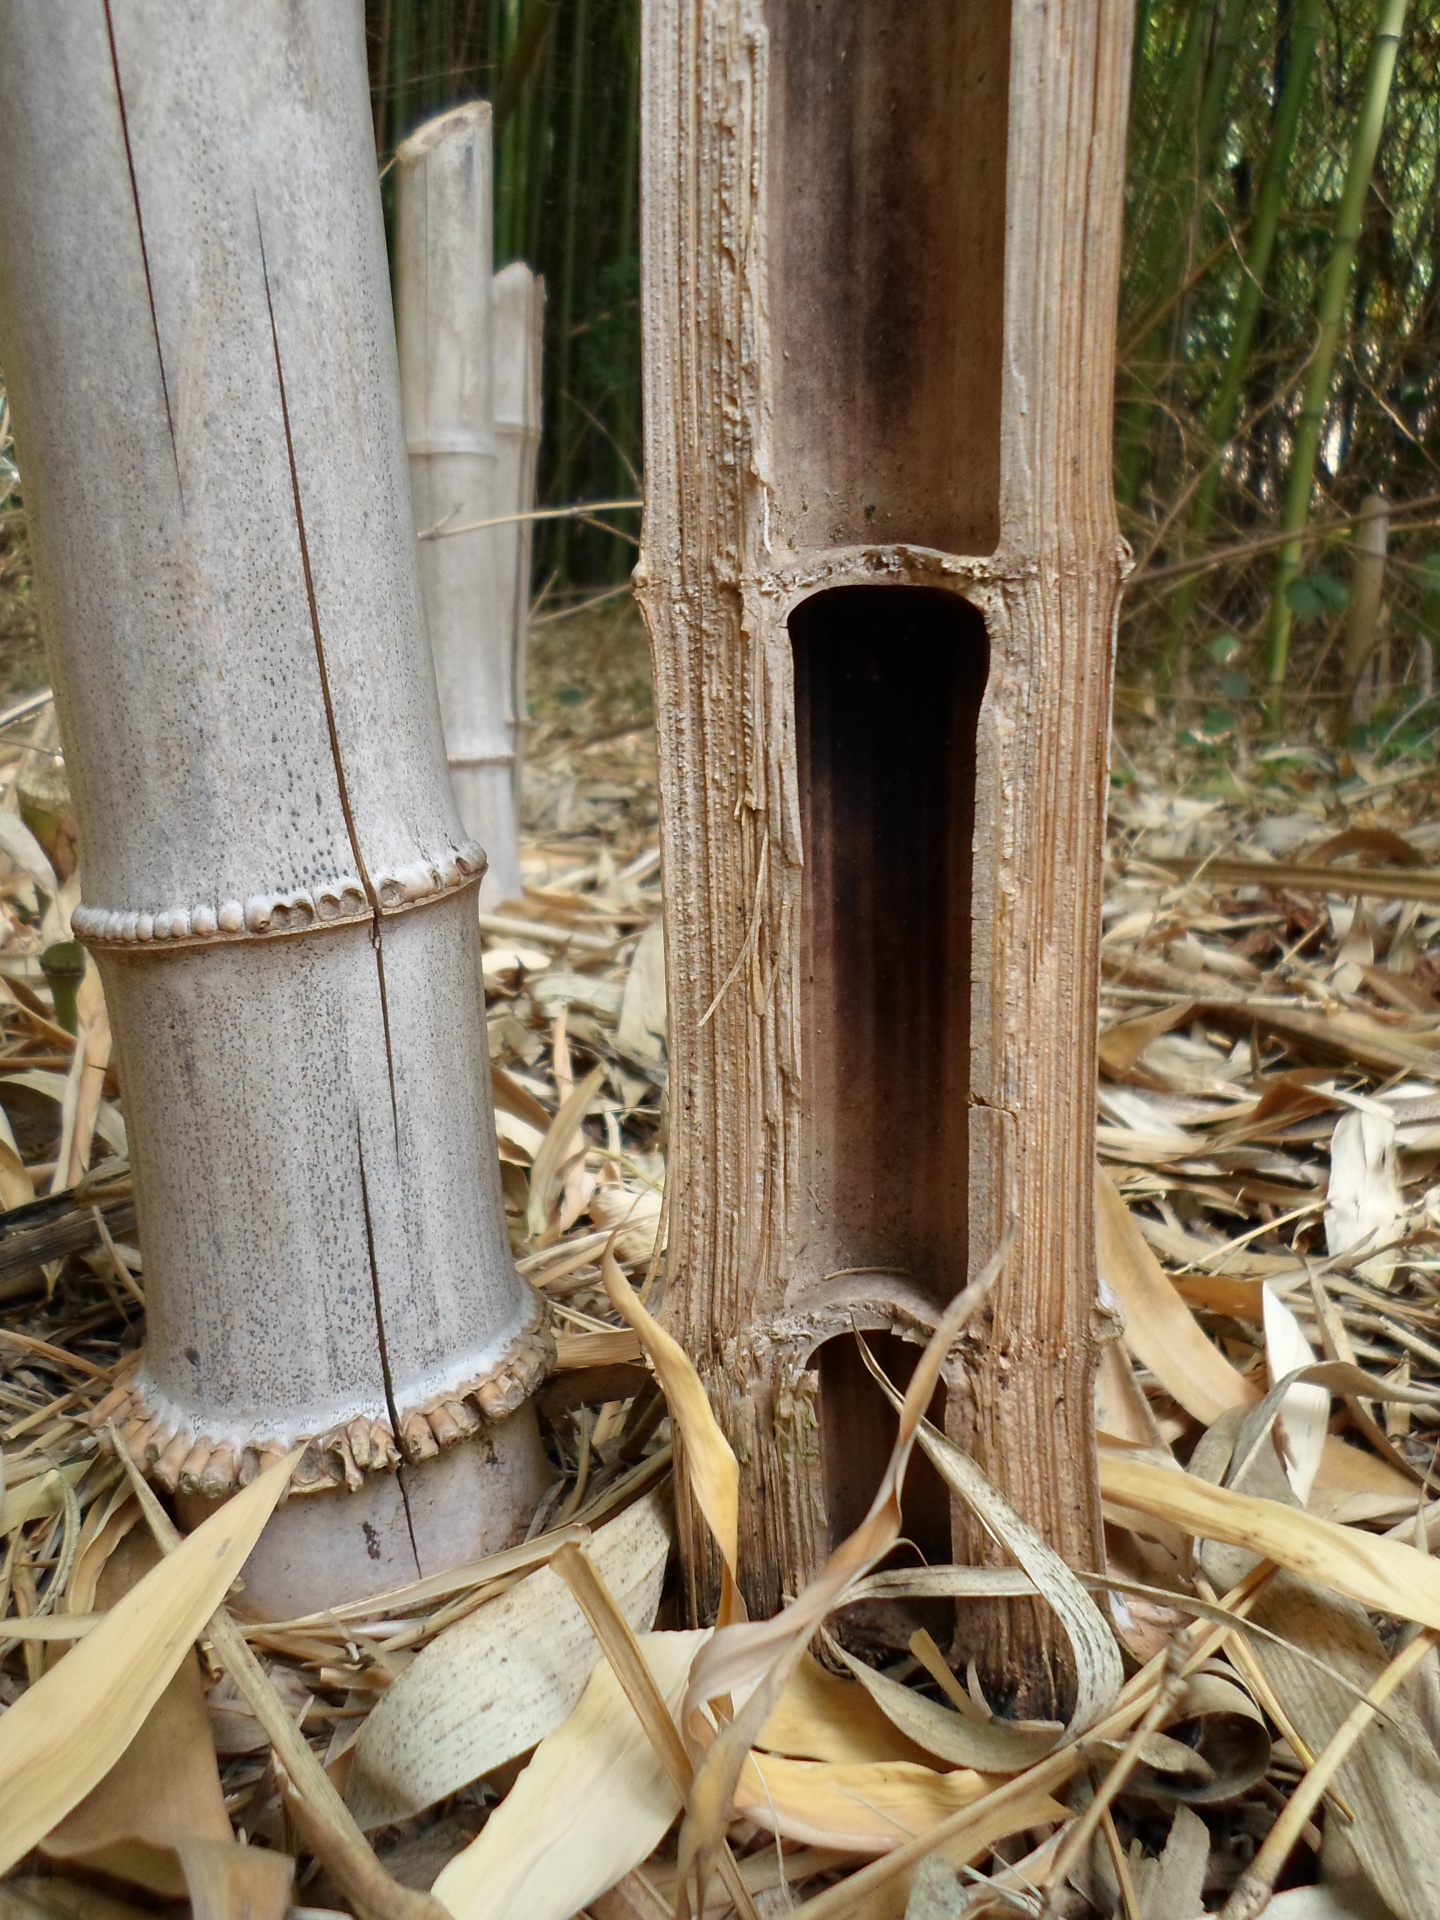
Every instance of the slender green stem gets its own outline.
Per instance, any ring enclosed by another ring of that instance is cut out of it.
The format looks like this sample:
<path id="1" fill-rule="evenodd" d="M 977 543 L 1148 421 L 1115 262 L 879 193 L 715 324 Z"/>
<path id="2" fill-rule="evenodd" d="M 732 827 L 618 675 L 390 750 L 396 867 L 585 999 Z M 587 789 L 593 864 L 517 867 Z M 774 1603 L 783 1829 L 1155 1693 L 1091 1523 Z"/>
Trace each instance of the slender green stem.
<path id="1" fill-rule="evenodd" d="M 1330 398 L 1348 288 L 1367 195 L 1383 128 L 1408 0 L 1381 0 L 1380 15 L 1371 49 L 1358 121 L 1355 129 L 1328 264 L 1320 296 L 1316 341 L 1305 386 L 1289 469 L 1281 529 L 1292 536 L 1280 550 L 1273 588 L 1266 652 L 1267 714 L 1272 730 L 1283 725 L 1283 696 L 1292 619 L 1289 591 L 1300 572 L 1324 417 Z"/>

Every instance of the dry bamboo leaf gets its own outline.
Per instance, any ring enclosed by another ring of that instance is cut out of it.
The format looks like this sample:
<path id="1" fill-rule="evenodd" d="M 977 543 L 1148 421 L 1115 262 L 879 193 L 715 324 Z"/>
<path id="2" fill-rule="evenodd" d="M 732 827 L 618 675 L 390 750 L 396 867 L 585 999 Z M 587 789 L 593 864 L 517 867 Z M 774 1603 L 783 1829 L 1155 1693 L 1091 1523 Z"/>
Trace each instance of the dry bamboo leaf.
<path id="1" fill-rule="evenodd" d="M 1368 1106 L 1342 1115 L 1331 1136 L 1330 1174 L 1325 1221 L 1327 1248 L 1332 1257 L 1360 1248 L 1376 1249 L 1356 1270 L 1379 1287 L 1389 1287 L 1398 1259 L 1398 1243 L 1404 1231 L 1404 1204 L 1399 1188 L 1396 1155 L 1396 1125 L 1392 1116 Z"/>
<path id="2" fill-rule="evenodd" d="M 752 1753 L 744 1763 L 736 1791 L 734 1811 L 782 1837 L 863 1856 L 879 1855 L 983 1798 L 997 1781 L 969 1768 L 943 1772 L 904 1761 L 845 1765 Z M 1007 1833 L 1065 1818 L 1065 1811 L 1047 1792 L 1038 1789 L 1025 1803 L 1011 1808 L 980 1841 L 966 1842 L 969 1858 Z"/>
<path id="3" fill-rule="evenodd" d="M 1245 1549 L 1372 1607 L 1440 1630 L 1440 1564 L 1398 1541 L 1341 1526 L 1307 1512 L 1213 1486 L 1180 1469 L 1170 1470 L 1136 1458 L 1126 1449 L 1102 1443 L 1100 1465 L 1102 1491 L 1124 1505 L 1165 1520 L 1194 1535 Z"/>
<path id="4" fill-rule="evenodd" d="M 1297 1499 L 1305 1505 L 1321 1464 L 1330 1411 L 1330 1394 L 1323 1388 L 1297 1382 L 1286 1390 L 1277 1415 L 1283 1434 L 1286 1472 Z M 1267 1367 L 1272 1385 L 1314 1364 L 1316 1358 L 1290 1308 L 1282 1301 L 1270 1284 L 1263 1287 L 1263 1312 Z"/>
<path id="5" fill-rule="evenodd" d="M 944 1761 L 948 1766 L 997 1773 L 1020 1771 L 1054 1747 L 1059 1727 L 1021 1728 L 996 1719 L 989 1722 L 967 1717 L 866 1666 L 834 1642 L 830 1652 L 842 1660 L 885 1716 L 932 1761 Z"/>
<path id="6" fill-rule="evenodd" d="M 197 1659 L 187 1654 L 131 1743 L 105 1776 L 47 1836 L 42 1849 L 52 1858 L 85 1866 L 134 1883 L 168 1898 L 183 1898 L 188 1890 L 179 1851 L 187 1842 L 232 1842 Z"/>
<path id="7" fill-rule="evenodd" d="M 1373 1724 L 1336 1775 L 1335 1789 L 1355 1815 L 1345 1830 L 1361 1867 L 1392 1911 L 1404 1920 L 1435 1920 L 1440 1913 L 1440 1883 L 1434 1871 L 1435 1834 L 1440 1831 L 1440 1775 L 1430 1730 L 1419 1708 L 1419 1691 L 1413 1681 L 1389 1701 L 1384 1719 Z M 1281 1640 L 1255 1639 L 1252 1650 L 1288 1716 L 1313 1752 L 1321 1753 L 1354 1708 L 1356 1692 L 1366 1692 L 1385 1670 L 1390 1657 L 1363 1608 L 1291 1575 L 1277 1575 L 1256 1603 L 1252 1617 L 1281 1636 Z M 1289 1650 L 1293 1646 L 1323 1659 L 1338 1679 Z"/>
<path id="8" fill-rule="evenodd" d="M 679 1858 L 682 1875 L 688 1874 L 697 1859 L 708 1859 L 721 1844 L 744 1760 L 820 1623 L 855 1581 L 868 1572 L 899 1538 L 901 1518 L 900 1493 L 911 1450 L 945 1358 L 964 1324 L 990 1293 L 1004 1265 L 1015 1235 L 1012 1227 L 985 1268 L 951 1304 L 919 1358 L 901 1405 L 897 1434 L 887 1466 L 865 1519 L 832 1553 L 818 1575 L 791 1604 L 770 1620 L 722 1627 L 698 1657 L 685 1700 L 683 1723 L 688 1731 L 696 1727 L 705 1704 L 754 1683 L 752 1692 L 714 1739 L 696 1771 L 681 1832 Z M 703 1391 L 690 1363 L 680 1354 L 703 1402 Z"/>
<path id="9" fill-rule="evenodd" d="M 928 1751 L 910 1741 L 879 1708 L 866 1690 L 830 1672 L 807 1652 L 795 1667 L 784 1690 L 756 1739 L 757 1748 L 791 1757 L 830 1761 L 839 1764 L 861 1764 L 882 1761 L 927 1762 Z"/>
<path id="10" fill-rule="evenodd" d="M 1113 1023 L 1100 1034 L 1097 1049 L 1100 1062 L 1105 1070 L 1121 1077 L 1133 1069 L 1151 1042 L 1169 1032 L 1189 1018 L 1193 1011 L 1193 1002 L 1182 1001 L 1160 1011 Z"/>
<path id="11" fill-rule="evenodd" d="M 1135 1357 L 1185 1409 L 1207 1426 L 1231 1407 L 1250 1405 L 1261 1396 L 1231 1365 L 1208 1339 L 1165 1274 L 1105 1169 L 1097 1169 L 1096 1204 L 1096 1248 L 1100 1277 L 1119 1301 L 1125 1316 L 1125 1341 Z"/>
<path id="12" fill-rule="evenodd" d="M 198 1840 L 185 1844 L 181 1852 L 194 1920 L 282 1920 L 290 1906 L 295 1861 L 284 1853 L 238 1844 L 229 1836 L 221 1840 Z"/>
<path id="13" fill-rule="evenodd" d="M 48 1517 L 60 1511 L 65 1504 L 65 1489 L 75 1487 L 88 1470 L 91 1463 L 87 1460 L 70 1462 L 6 1490 L 0 1503 L 0 1538 L 31 1520 Z"/>
<path id="14" fill-rule="evenodd" d="M 1074 1573 L 1027 1521 L 1015 1511 L 972 1460 L 923 1418 L 918 1433 L 920 1444 L 947 1484 L 970 1508 L 992 1538 L 1018 1563 L 1059 1619 L 1071 1644 L 1076 1670 L 1076 1701 L 1062 1736 L 1068 1738 L 1092 1725 L 1117 1698 L 1124 1676 L 1120 1651 L 1107 1621 Z M 1017 1740 L 1012 1760 L 1002 1763 L 1003 1770 L 1019 1770 L 1039 1757 L 1028 1735 Z M 861 1343 L 873 1376 L 898 1408 L 899 1397 Z"/>
<path id="15" fill-rule="evenodd" d="M 601 1269 L 604 1286 L 613 1307 L 626 1319 L 639 1336 L 664 1391 L 672 1420 L 681 1440 L 687 1484 L 715 1540 L 722 1562 L 722 1593 L 716 1624 L 723 1629 L 746 1617 L 737 1581 L 739 1506 L 739 1467 L 732 1449 L 719 1426 L 695 1367 L 677 1341 L 650 1315 L 620 1271 L 613 1249 L 613 1235 L 602 1256 Z"/>
<path id="16" fill-rule="evenodd" d="M 572 1716 L 545 1738 L 475 1842 L 446 1867 L 435 1883 L 434 1894 L 458 1920 L 566 1920 L 650 1856 L 680 1809 L 680 1797 L 607 1662 L 594 1668 Z M 644 1658 L 673 1716 L 683 1696 L 693 1660 L 709 1635 L 705 1630 L 680 1633 L 650 1633 L 640 1637 Z"/>
<path id="17" fill-rule="evenodd" d="M 0 1873 L 7 1871 L 88 1793 L 122 1754 L 227 1592 L 286 1487 L 300 1454 L 296 1451 L 225 1503 L 111 1610 L 101 1624 L 8 1710 L 0 1724 Z"/>
<path id="18" fill-rule="evenodd" d="M 559 1575 L 547 1565 L 440 1633 L 381 1698 L 357 1740 L 345 1798 L 363 1829 L 406 1818 L 531 1748 L 567 1718 L 600 1654 L 590 1629 Z M 632 1626 L 641 1631 L 653 1624 L 670 1547 L 668 1495 L 656 1490 L 596 1531 L 589 1549 Z"/>
<path id="19" fill-rule="evenodd" d="M 550 1124 L 533 1160 L 527 1216 L 527 1230 L 532 1241 L 538 1239 L 548 1224 L 553 1187 L 563 1165 L 574 1154 L 577 1135 L 581 1137 L 581 1124 L 605 1077 L 606 1068 L 603 1062 L 594 1068 L 563 1102 Z"/>
<path id="20" fill-rule="evenodd" d="M 1135 1873 L 1136 1892 L 1140 1896 L 1142 1920 L 1189 1920 L 1203 1913 L 1203 1886 L 1210 1848 L 1210 1832 L 1198 1815 L 1181 1805 L 1176 1810 L 1163 1852 L 1157 1860 L 1140 1862 Z"/>

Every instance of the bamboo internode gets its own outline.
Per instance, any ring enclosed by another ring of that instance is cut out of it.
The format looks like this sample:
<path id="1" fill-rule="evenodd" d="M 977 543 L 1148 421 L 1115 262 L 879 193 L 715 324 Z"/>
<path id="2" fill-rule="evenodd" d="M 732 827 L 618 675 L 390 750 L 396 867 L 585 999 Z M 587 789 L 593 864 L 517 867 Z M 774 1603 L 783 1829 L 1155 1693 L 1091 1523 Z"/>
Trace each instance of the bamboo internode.
<path id="1" fill-rule="evenodd" d="M 508 1253 L 490 1107 L 475 892 L 485 857 L 455 819 L 418 586 L 360 15 L 346 0 L 209 9 L 145 0 L 72 8 L 22 0 L 0 16 L 0 353 L 13 397 L 49 654 L 79 827 L 86 903 L 73 924 L 97 956 L 115 1029 L 130 1129 L 149 1318 L 144 1357 L 107 1405 L 158 1480 L 199 1497 L 219 1497 L 299 1441 L 309 1442 L 295 1484 L 318 1495 L 282 1513 L 247 1577 L 253 1602 L 316 1603 L 463 1560 L 524 1530 L 542 1469 L 527 1392 L 544 1371 L 550 1336 Z"/>

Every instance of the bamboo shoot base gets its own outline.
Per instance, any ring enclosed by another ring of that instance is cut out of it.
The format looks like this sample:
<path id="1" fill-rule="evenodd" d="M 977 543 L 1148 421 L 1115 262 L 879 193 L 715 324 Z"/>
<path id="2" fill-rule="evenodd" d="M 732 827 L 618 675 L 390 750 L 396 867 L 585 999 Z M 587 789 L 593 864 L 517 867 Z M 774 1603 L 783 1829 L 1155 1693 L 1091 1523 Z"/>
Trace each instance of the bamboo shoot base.
<path id="1" fill-rule="evenodd" d="M 508 1419 L 425 1461 L 401 1464 L 396 1471 L 366 1475 L 358 1493 L 341 1487 L 290 1500 L 273 1515 L 245 1566 L 234 1610 L 249 1619 L 286 1620 L 368 1597 L 465 1564 L 515 1544 L 523 1537 L 550 1476 L 533 1407 L 527 1403 Z M 181 1524 L 188 1530 L 199 1524 L 219 1503 L 183 1492 L 176 1502 Z"/>

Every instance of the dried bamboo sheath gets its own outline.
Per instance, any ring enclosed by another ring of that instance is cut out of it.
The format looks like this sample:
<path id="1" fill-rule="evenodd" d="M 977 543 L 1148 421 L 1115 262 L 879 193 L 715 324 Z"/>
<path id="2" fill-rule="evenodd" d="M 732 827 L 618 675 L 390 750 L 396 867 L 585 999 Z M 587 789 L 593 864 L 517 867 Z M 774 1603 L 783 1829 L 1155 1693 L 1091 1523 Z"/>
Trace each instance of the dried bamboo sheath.
<path id="1" fill-rule="evenodd" d="M 941 1310 L 1014 1221 L 1019 1232 L 989 1319 L 947 1368 L 944 1422 L 1072 1561 L 1100 1562 L 1100 1517 L 1091 1425 L 1095 1295 L 1091 1199 L 1098 928 L 1111 664 L 1123 555 L 1111 499 L 1109 425 L 1129 37 L 1127 0 L 863 0 L 837 11 L 802 0 L 647 0 L 644 45 L 644 289 L 648 507 L 639 585 L 656 672 L 673 1078 L 669 1309 L 710 1387 L 745 1470 L 741 1560 L 754 1610 L 771 1612 L 863 1513 L 895 1429 L 849 1333 L 859 1327 L 899 1378 Z M 1063 1656 L 1033 1608 L 961 1622 L 983 1667 L 1041 1706 L 1064 1692 Z M 907 1487 L 907 1530 L 940 1559 L 985 1551 L 920 1462 Z M 714 1597 L 702 1526 L 691 1517 L 692 1604 L 703 1615 Z"/>
<path id="2" fill-rule="evenodd" d="M 540 1466 L 533 1415 L 508 1420 L 545 1368 L 549 1334 L 508 1256 L 490 1110 L 474 895 L 485 857 L 458 825 L 449 789 L 418 587 L 359 9 L 348 0 L 213 7 L 176 0 L 11 0 L 0 18 L 0 357 L 13 396 L 50 658 L 81 834 L 85 898 L 74 925 L 99 962 L 113 1019 L 130 1122 L 149 1314 L 146 1353 L 112 1407 L 163 1484 L 218 1497 L 296 1440 L 311 1440 L 296 1483 L 312 1490 L 366 1486 L 360 1499 L 331 1502 L 335 1591 L 459 1557 L 528 1519 Z M 446 1471 L 450 1513 L 431 1512 L 430 1483 L 385 1472 L 485 1429 Z"/>

